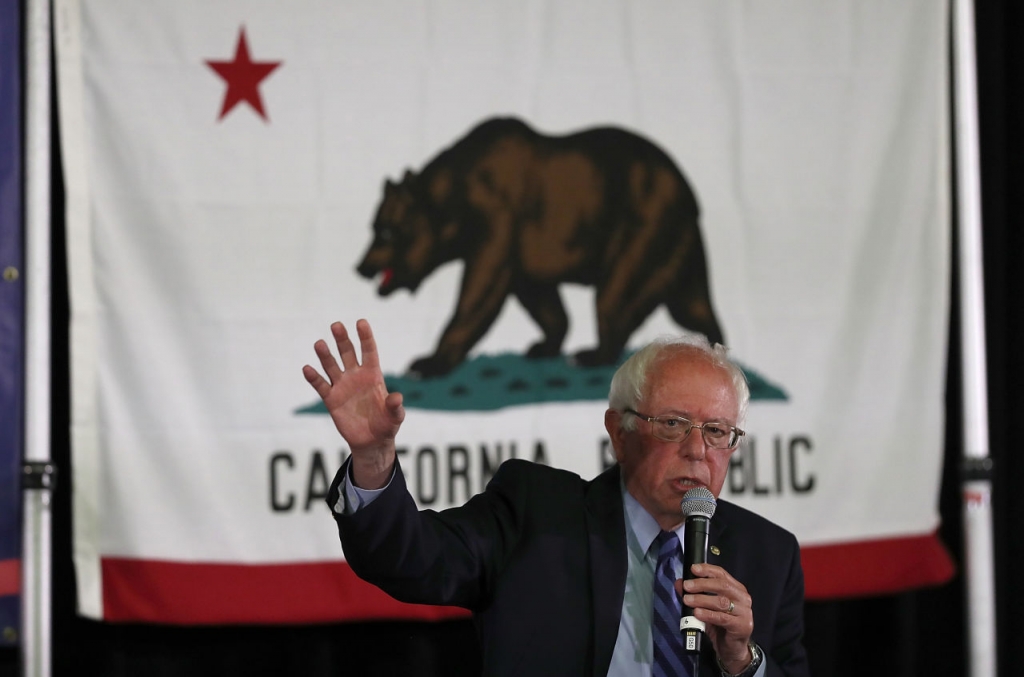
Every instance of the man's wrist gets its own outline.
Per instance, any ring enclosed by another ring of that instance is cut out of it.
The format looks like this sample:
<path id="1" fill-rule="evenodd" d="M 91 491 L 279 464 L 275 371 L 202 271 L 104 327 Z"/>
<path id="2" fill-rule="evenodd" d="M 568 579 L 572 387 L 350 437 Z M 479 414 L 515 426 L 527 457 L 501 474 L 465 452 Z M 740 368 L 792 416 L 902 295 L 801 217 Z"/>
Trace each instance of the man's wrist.
<path id="1" fill-rule="evenodd" d="M 723 677 L 750 677 L 755 674 L 763 660 L 763 653 L 759 647 L 752 641 L 748 643 L 748 661 L 745 666 L 737 672 L 730 671 L 729 667 L 736 668 L 735 664 L 728 667 L 722 662 L 720 658 L 717 658 L 718 666 Z"/>
<path id="2" fill-rule="evenodd" d="M 363 455 L 357 456 L 353 454 L 351 468 L 351 478 L 355 486 L 361 489 L 372 490 L 378 490 L 387 485 L 394 473 L 395 459 L 395 453 L 367 457 Z"/>
<path id="3" fill-rule="evenodd" d="M 340 485 L 339 496 L 337 501 L 332 508 L 335 513 L 351 516 L 377 499 L 394 479 L 397 469 L 397 463 L 392 466 L 391 474 L 384 487 L 371 490 L 358 487 L 354 482 L 352 476 L 352 465 L 348 464 L 345 468 L 345 476 Z"/>

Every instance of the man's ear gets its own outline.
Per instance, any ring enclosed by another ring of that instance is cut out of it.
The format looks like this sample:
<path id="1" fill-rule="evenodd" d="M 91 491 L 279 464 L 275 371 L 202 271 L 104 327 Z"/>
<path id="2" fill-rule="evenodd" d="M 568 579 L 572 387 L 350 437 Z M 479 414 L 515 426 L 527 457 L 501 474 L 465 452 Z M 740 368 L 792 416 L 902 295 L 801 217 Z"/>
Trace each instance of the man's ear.
<path id="1" fill-rule="evenodd" d="M 626 432 L 621 429 L 622 413 L 616 410 L 610 408 L 606 410 L 604 419 L 606 430 L 609 436 L 617 462 L 621 463 L 623 460 L 623 437 Z"/>

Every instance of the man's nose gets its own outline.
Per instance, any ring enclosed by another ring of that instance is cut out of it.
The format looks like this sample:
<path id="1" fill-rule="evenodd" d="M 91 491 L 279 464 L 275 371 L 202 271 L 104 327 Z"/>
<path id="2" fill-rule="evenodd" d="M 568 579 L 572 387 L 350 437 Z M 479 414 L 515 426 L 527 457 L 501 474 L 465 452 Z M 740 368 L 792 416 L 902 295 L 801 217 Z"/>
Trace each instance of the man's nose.
<path id="1" fill-rule="evenodd" d="M 702 429 L 694 425 L 685 437 L 680 442 L 681 451 L 685 456 L 698 461 L 703 460 L 706 454 L 707 448 L 702 433 Z"/>

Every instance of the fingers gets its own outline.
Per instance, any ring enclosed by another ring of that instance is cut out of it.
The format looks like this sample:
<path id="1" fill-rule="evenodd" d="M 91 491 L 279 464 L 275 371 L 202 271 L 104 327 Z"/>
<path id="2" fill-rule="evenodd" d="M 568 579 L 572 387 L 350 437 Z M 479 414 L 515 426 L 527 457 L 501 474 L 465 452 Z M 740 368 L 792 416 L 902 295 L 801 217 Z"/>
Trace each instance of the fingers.
<path id="1" fill-rule="evenodd" d="M 335 340 L 343 365 L 346 370 L 354 368 L 359 364 L 355 353 L 355 347 L 348 335 L 347 328 L 340 322 L 333 322 L 330 328 Z"/>
<path id="2" fill-rule="evenodd" d="M 752 625 L 752 600 L 746 588 L 723 569 L 714 565 L 694 565 L 693 572 L 699 577 L 680 582 L 676 587 L 683 595 L 683 603 L 691 608 L 704 610 L 706 615 L 702 614 L 702 620 L 739 632 Z"/>
<path id="3" fill-rule="evenodd" d="M 685 592 L 698 593 L 712 593 L 717 595 L 746 594 L 746 588 L 721 567 L 705 563 L 693 565 L 692 572 L 698 577 L 687 580 L 684 584 Z"/>
<path id="4" fill-rule="evenodd" d="M 359 360 L 356 354 L 354 345 L 344 324 L 340 322 L 333 322 L 330 327 L 331 332 L 335 340 L 342 364 L 346 370 L 359 366 Z M 379 366 L 375 343 L 369 323 L 365 320 L 358 320 L 357 325 L 357 330 L 360 336 L 361 350 L 364 365 Z M 333 382 L 343 373 L 324 340 L 318 340 L 314 345 L 314 349 L 328 378 Z"/>
<path id="5" fill-rule="evenodd" d="M 729 615 L 738 616 L 743 610 L 741 603 L 737 605 L 737 601 L 725 595 L 700 595 L 707 604 L 704 608 L 710 610 L 719 612 L 724 615 Z"/>
<path id="6" fill-rule="evenodd" d="M 745 586 L 734 578 L 722 567 L 705 563 L 694 565 L 691 570 L 698 577 L 686 580 L 676 587 L 683 593 L 682 603 L 692 609 L 696 618 L 708 624 L 707 631 L 720 662 L 732 672 L 739 672 L 749 663 L 750 657 L 749 641 L 754 629 L 752 600 Z"/>
<path id="7" fill-rule="evenodd" d="M 326 397 L 330 389 L 330 385 L 311 365 L 304 365 L 302 369 L 304 377 L 322 399 Z"/>
<path id="8" fill-rule="evenodd" d="M 359 319 L 356 324 L 357 332 L 359 336 L 362 359 L 362 363 L 364 367 L 379 368 L 379 360 L 374 337 L 369 323 L 364 319 Z"/>
<path id="9" fill-rule="evenodd" d="M 752 609 L 726 597 L 700 594 L 685 594 L 682 600 L 683 604 L 692 609 L 695 617 L 724 631 L 724 637 L 740 638 L 738 642 L 733 642 L 737 647 L 737 652 L 746 646 L 747 641 L 753 633 L 754 626 Z M 716 652 L 725 656 L 724 647 L 716 644 Z M 711 641 L 716 641 L 717 637 L 713 637 Z"/>
<path id="10" fill-rule="evenodd" d="M 745 609 L 749 610 L 753 604 L 748 593 L 744 590 L 729 589 L 720 592 L 698 591 L 696 586 L 684 585 L 684 603 L 693 608 L 702 608 L 731 615 L 739 615 Z M 692 604 L 686 600 L 692 600 Z"/>
<path id="11" fill-rule="evenodd" d="M 346 370 L 359 366 L 360 358 L 356 356 L 355 346 L 344 324 L 339 321 L 331 324 L 331 332 L 335 339 L 342 362 Z M 363 366 L 374 368 L 379 367 L 379 361 L 374 337 L 369 323 L 364 318 L 357 321 L 356 327 L 360 342 L 361 361 Z"/>
<path id="12" fill-rule="evenodd" d="M 692 609 L 703 609 L 718 614 L 718 619 L 722 621 L 728 620 L 729 616 L 738 617 L 746 610 L 752 609 L 748 598 L 738 593 L 734 598 L 724 594 L 692 593 L 683 591 L 683 603 Z M 717 622 L 720 626 L 723 623 Z"/>
<path id="13" fill-rule="evenodd" d="M 331 352 L 331 348 L 327 347 L 327 342 L 322 339 L 313 343 L 313 350 L 321 363 L 328 380 L 326 380 L 307 364 L 302 369 L 302 375 L 306 377 L 306 381 L 315 389 L 317 394 L 322 397 L 331 389 L 331 384 L 341 378 L 341 371 Z"/>
<path id="14" fill-rule="evenodd" d="M 308 365 L 303 366 L 303 373 L 306 380 L 316 391 L 321 398 L 325 398 L 333 385 L 339 382 L 344 373 L 325 341 L 319 339 L 314 345 L 314 350 L 321 364 L 326 379 L 312 367 Z M 333 322 L 330 329 L 337 347 L 345 371 L 358 368 L 359 362 L 354 345 L 344 324 L 340 322 Z M 373 335 L 369 323 L 362 318 L 356 325 L 359 338 L 363 365 L 379 370 L 379 360 Z M 401 398 L 399 397 L 392 416 L 399 424 L 404 417 L 404 411 L 401 407 Z"/>

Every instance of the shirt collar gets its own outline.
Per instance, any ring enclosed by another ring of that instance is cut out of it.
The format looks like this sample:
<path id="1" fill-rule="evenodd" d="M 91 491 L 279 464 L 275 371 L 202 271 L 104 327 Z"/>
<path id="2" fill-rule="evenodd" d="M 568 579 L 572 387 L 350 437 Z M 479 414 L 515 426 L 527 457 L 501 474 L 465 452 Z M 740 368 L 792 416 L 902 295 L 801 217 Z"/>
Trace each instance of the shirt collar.
<path id="1" fill-rule="evenodd" d="M 638 544 L 644 553 L 648 553 L 652 544 L 662 530 L 656 521 L 626 489 L 624 482 L 620 475 L 620 489 L 627 523 L 635 536 Z M 684 524 L 681 525 L 674 531 L 682 544 L 683 538 Z"/>

